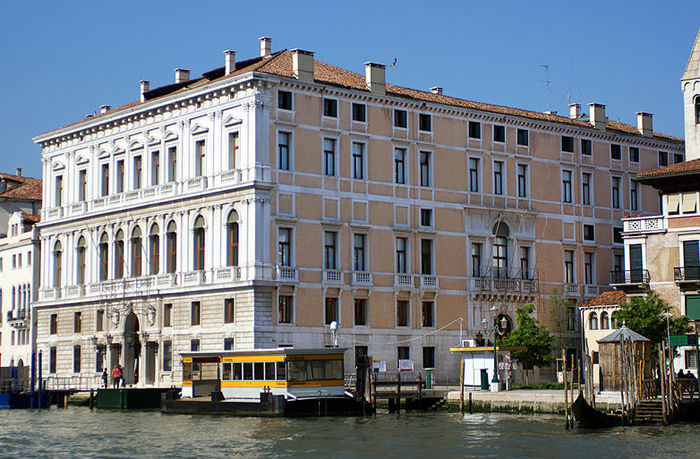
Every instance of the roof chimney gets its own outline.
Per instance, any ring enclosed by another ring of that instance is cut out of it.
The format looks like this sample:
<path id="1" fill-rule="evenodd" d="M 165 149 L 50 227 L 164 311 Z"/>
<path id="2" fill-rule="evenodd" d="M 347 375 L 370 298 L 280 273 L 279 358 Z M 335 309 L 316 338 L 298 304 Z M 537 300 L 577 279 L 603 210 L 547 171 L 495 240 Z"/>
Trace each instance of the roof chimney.
<path id="1" fill-rule="evenodd" d="M 293 73 L 296 78 L 302 81 L 313 82 L 314 80 L 314 52 L 298 49 L 292 49 L 293 63 Z"/>
<path id="2" fill-rule="evenodd" d="M 366 82 L 367 86 L 371 93 L 386 95 L 385 66 L 385 65 L 369 62 L 365 63 Z"/>
<path id="3" fill-rule="evenodd" d="M 176 68 L 175 71 L 175 83 L 181 83 L 186 82 L 190 80 L 190 70 L 178 68 Z"/>
<path id="4" fill-rule="evenodd" d="M 580 104 L 576 103 L 572 103 L 568 105 L 569 109 L 569 118 L 572 119 L 577 119 L 580 115 Z"/>
<path id="5" fill-rule="evenodd" d="M 443 95 L 443 88 L 438 86 L 435 86 L 430 88 L 431 93 L 439 95 Z"/>
<path id="6" fill-rule="evenodd" d="M 234 50 L 226 50 L 224 51 L 225 57 L 225 75 L 228 75 L 235 71 L 235 59 L 236 51 Z"/>
<path id="7" fill-rule="evenodd" d="M 145 102 L 145 93 L 149 91 L 150 81 L 146 80 L 141 80 L 140 83 L 140 100 L 141 102 Z"/>
<path id="8" fill-rule="evenodd" d="M 271 54 L 271 44 L 272 38 L 268 37 L 261 37 L 259 38 L 260 42 L 260 56 L 263 57 L 269 57 Z"/>
<path id="9" fill-rule="evenodd" d="M 22 168 L 16 168 L 16 174 L 14 175 L 21 177 L 22 175 Z"/>
<path id="10" fill-rule="evenodd" d="M 652 121 L 653 115 L 649 113 L 641 112 L 637 112 L 637 126 L 638 130 L 641 135 L 650 137 L 653 136 L 653 125 Z"/>
<path id="11" fill-rule="evenodd" d="M 99 108 L 99 112 L 101 113 L 105 113 L 111 109 L 111 106 L 109 105 L 101 105 Z"/>
<path id="12" fill-rule="evenodd" d="M 607 119 L 605 115 L 605 105 L 601 104 L 593 103 L 589 103 L 589 113 L 590 123 L 596 128 L 600 130 L 605 130 L 607 126 Z"/>

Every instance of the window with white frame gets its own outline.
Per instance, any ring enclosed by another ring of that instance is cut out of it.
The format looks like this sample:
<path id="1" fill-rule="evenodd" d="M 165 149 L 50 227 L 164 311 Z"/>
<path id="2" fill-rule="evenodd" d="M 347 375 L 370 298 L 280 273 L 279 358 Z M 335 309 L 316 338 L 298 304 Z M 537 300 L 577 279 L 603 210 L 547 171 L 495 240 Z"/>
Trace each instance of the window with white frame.
<path id="1" fill-rule="evenodd" d="M 568 170 L 562 170 L 562 202 L 567 203 L 572 203 L 572 172 Z"/>
<path id="2" fill-rule="evenodd" d="M 228 169 L 231 170 L 240 169 L 241 165 L 240 150 L 240 140 L 238 131 L 233 131 L 228 133 L 227 157 L 228 161 Z"/>
<path id="3" fill-rule="evenodd" d="M 407 128 L 407 110 L 395 109 L 394 112 L 394 126 L 400 128 Z"/>
<path id="4" fill-rule="evenodd" d="M 633 210 L 637 210 L 639 209 L 638 192 L 638 185 L 637 181 L 633 180 L 630 180 L 630 209 Z"/>
<path id="5" fill-rule="evenodd" d="M 160 151 L 156 150 L 151 152 L 151 186 L 155 186 L 160 183 L 161 165 Z"/>
<path id="6" fill-rule="evenodd" d="M 116 184 L 116 188 L 115 192 L 120 193 L 124 192 L 125 168 L 124 164 L 124 160 L 118 160 L 116 163 L 116 176 L 115 180 Z"/>
<path id="7" fill-rule="evenodd" d="M 524 198 L 528 196 L 528 166 L 524 164 L 518 164 L 517 167 L 517 187 L 518 197 Z"/>
<path id="8" fill-rule="evenodd" d="M 287 132 L 278 132 L 278 168 L 284 170 L 290 170 L 291 159 L 290 150 L 291 133 Z"/>
<path id="9" fill-rule="evenodd" d="M 336 169 L 335 165 L 336 157 L 336 140 L 329 138 L 324 138 L 323 143 L 323 169 L 324 175 L 331 176 L 336 176 Z"/>
<path id="10" fill-rule="evenodd" d="M 58 174 L 55 178 L 54 201 L 54 206 L 58 207 L 63 205 L 63 176 Z"/>
<path id="11" fill-rule="evenodd" d="M 620 177 L 613 176 L 611 179 L 611 206 L 614 208 L 620 208 Z"/>
<path id="12" fill-rule="evenodd" d="M 480 168 L 480 158 L 469 158 L 469 192 L 480 192 L 480 177 L 481 173 Z"/>
<path id="13" fill-rule="evenodd" d="M 419 157 L 420 175 L 420 185 L 426 187 L 431 186 L 431 153 L 426 151 L 420 151 Z"/>
<path id="14" fill-rule="evenodd" d="M 574 264 L 575 252 L 572 250 L 564 250 L 564 277 L 565 283 L 570 284 L 575 283 L 575 277 Z"/>
<path id="15" fill-rule="evenodd" d="M 394 152 L 394 183 L 399 184 L 406 184 L 406 148 L 396 148 Z"/>
<path id="16" fill-rule="evenodd" d="M 529 144 L 529 131 L 526 129 L 517 128 L 517 145 L 522 146 L 528 146 Z"/>
<path id="17" fill-rule="evenodd" d="M 591 205 L 591 173 L 584 172 L 581 176 L 582 196 L 582 204 L 587 205 Z"/>
<path id="18" fill-rule="evenodd" d="M 292 250 L 291 244 L 292 228 L 279 228 L 278 233 L 278 264 L 281 266 L 291 266 L 291 262 Z"/>
<path id="19" fill-rule="evenodd" d="M 134 190 L 139 190 L 142 186 L 142 170 L 143 166 L 142 161 L 142 155 L 138 155 L 133 157 L 133 178 L 132 185 Z"/>
<path id="20" fill-rule="evenodd" d="M 326 231 L 324 234 L 324 263 L 325 269 L 335 270 L 337 267 L 337 232 L 331 231 Z"/>
<path id="21" fill-rule="evenodd" d="M 504 195 L 503 185 L 503 181 L 504 165 L 503 161 L 493 161 L 493 193 L 497 195 Z"/>
<path id="22" fill-rule="evenodd" d="M 87 197 L 87 169 L 83 169 L 79 171 L 78 178 L 78 201 L 85 201 Z"/>
<path id="23" fill-rule="evenodd" d="M 481 277 L 481 265 L 482 247 L 482 243 L 471 243 L 471 253 L 472 275 L 474 277 Z"/>
<path id="24" fill-rule="evenodd" d="M 352 120 L 358 122 L 366 122 L 366 105 L 359 103 L 352 103 Z"/>
<path id="25" fill-rule="evenodd" d="M 364 166 L 364 160 L 365 152 L 364 154 L 365 144 L 358 142 L 352 142 L 352 173 L 354 179 L 365 179 Z"/>
<path id="26" fill-rule="evenodd" d="M 366 266 L 366 240 L 367 236 L 364 234 L 353 234 L 353 265 L 354 271 L 361 272 L 367 271 Z"/>
<path id="27" fill-rule="evenodd" d="M 408 239 L 405 237 L 396 237 L 396 273 L 408 273 L 408 261 L 407 257 L 408 245 Z"/>
<path id="28" fill-rule="evenodd" d="M 337 118 L 338 103 L 337 99 L 323 98 L 323 115 L 327 117 Z"/>
<path id="29" fill-rule="evenodd" d="M 101 196 L 104 197 L 109 195 L 109 184 L 110 180 L 109 173 L 109 164 L 101 164 Z"/>
<path id="30" fill-rule="evenodd" d="M 205 175 L 206 144 L 204 138 L 199 140 L 195 141 L 194 148 L 194 173 L 195 177 L 199 177 Z"/>
<path id="31" fill-rule="evenodd" d="M 177 181 L 177 163 L 178 159 L 177 148 L 176 146 L 169 146 L 167 149 L 167 159 L 168 163 L 167 172 L 167 179 L 168 183 Z"/>
<path id="32" fill-rule="evenodd" d="M 595 283 L 594 276 L 594 254 L 590 252 L 584 252 L 584 279 L 585 283 L 590 285 Z"/>
<path id="33" fill-rule="evenodd" d="M 496 142 L 504 143 L 506 134 L 505 133 L 505 126 L 501 125 L 494 125 L 493 128 L 493 141 Z"/>
<path id="34" fill-rule="evenodd" d="M 419 129 L 420 131 L 431 132 L 432 130 L 432 118 L 430 114 L 425 114 L 421 113 L 423 114 L 419 114 Z"/>
<path id="35" fill-rule="evenodd" d="M 426 275 L 430 275 L 434 274 L 433 263 L 433 239 L 421 239 L 421 274 Z"/>

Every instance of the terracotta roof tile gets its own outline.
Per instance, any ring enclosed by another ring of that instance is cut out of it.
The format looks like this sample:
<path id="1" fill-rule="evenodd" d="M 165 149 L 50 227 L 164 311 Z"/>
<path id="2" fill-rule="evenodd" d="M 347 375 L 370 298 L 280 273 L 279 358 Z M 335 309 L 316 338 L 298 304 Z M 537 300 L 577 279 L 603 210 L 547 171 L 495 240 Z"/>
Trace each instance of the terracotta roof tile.
<path id="1" fill-rule="evenodd" d="M 32 214 L 23 214 L 23 221 L 29 223 L 36 223 L 40 222 L 40 215 Z"/>
<path id="2" fill-rule="evenodd" d="M 695 159 L 693 160 L 687 161 L 653 169 L 637 174 L 636 179 L 651 179 L 677 176 L 692 175 L 700 173 L 700 159 Z"/>
<path id="3" fill-rule="evenodd" d="M 0 173 L 0 178 L 10 181 L 19 182 L 19 184 L 8 189 L 0 194 L 0 198 L 19 199 L 42 201 L 42 180 L 29 177 L 26 177 L 9 174 Z"/>
<path id="4" fill-rule="evenodd" d="M 619 291 L 607 291 L 590 300 L 583 305 L 584 307 L 593 306 L 599 306 L 620 305 L 626 302 L 626 296 L 625 292 Z"/>

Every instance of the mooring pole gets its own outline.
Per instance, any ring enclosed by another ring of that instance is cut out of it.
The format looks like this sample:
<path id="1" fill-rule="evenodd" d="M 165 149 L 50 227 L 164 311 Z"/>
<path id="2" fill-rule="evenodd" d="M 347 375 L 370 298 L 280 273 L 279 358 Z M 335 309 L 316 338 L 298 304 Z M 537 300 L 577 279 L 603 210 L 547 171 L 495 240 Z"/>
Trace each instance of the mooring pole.
<path id="1" fill-rule="evenodd" d="M 566 364 L 567 364 L 566 354 L 566 350 L 562 347 L 563 375 L 564 390 L 565 414 L 565 429 L 569 431 L 569 407 L 568 403 L 567 372 Z"/>
<path id="2" fill-rule="evenodd" d="M 42 394 L 43 390 L 42 371 L 42 351 L 39 351 L 38 358 L 38 401 L 37 399 L 38 410 L 40 411 L 42 407 Z"/>
<path id="3" fill-rule="evenodd" d="M 31 360 L 31 376 L 30 374 L 31 379 L 30 404 L 30 408 L 35 408 L 36 401 L 35 398 L 35 393 L 36 361 L 36 353 L 32 351 Z"/>
<path id="4" fill-rule="evenodd" d="M 460 405 L 461 413 L 464 413 L 464 369 L 465 365 L 464 363 L 464 359 L 462 356 L 460 363 Z M 471 410 L 471 392 L 469 396 L 470 400 L 470 412 Z"/>

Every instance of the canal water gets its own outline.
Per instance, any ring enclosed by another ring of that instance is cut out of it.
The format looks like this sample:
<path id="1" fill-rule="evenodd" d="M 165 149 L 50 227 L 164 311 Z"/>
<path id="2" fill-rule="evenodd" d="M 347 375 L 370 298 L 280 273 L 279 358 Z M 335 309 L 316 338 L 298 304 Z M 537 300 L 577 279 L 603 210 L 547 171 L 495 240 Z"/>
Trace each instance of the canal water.
<path id="1" fill-rule="evenodd" d="M 624 427 L 600 431 L 564 430 L 562 417 L 553 416 L 439 413 L 381 414 L 370 417 L 342 417 L 295 419 L 276 419 L 167 415 L 154 411 L 127 412 L 111 411 L 94 411 L 81 407 L 71 407 L 63 410 L 53 409 L 39 413 L 26 410 L 0 411 L 0 456 L 5 457 L 226 457 L 337 457 L 344 458 L 367 457 L 420 457 L 427 459 L 450 457 L 596 457 L 632 458 L 655 457 L 697 457 L 700 432 L 696 425 L 680 424 L 672 426 Z"/>

